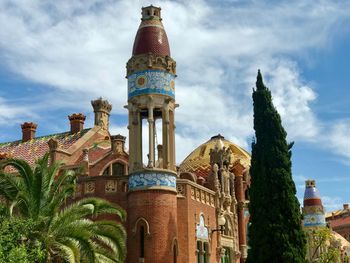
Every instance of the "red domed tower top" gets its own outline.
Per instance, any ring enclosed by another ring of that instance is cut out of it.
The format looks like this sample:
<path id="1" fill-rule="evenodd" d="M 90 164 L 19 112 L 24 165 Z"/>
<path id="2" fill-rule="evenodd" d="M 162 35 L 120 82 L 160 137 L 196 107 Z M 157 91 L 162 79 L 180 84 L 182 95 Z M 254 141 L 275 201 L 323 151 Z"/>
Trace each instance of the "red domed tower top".
<path id="1" fill-rule="evenodd" d="M 167 36 L 163 26 L 160 12 L 161 8 L 156 7 L 152 6 L 144 7 L 142 9 L 142 21 L 137 32 L 134 43 L 133 50 L 133 56 L 138 55 L 150 53 L 157 55 L 170 56 L 170 50 Z"/>

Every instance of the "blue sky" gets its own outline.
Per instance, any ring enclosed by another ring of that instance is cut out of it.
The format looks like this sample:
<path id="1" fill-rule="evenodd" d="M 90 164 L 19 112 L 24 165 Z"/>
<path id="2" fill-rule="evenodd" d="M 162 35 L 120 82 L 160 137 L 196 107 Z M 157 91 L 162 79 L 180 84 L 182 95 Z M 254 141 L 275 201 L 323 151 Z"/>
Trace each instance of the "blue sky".
<path id="1" fill-rule="evenodd" d="M 350 168 L 350 113 L 349 109 L 350 93 L 350 50 L 350 1 L 228 1 L 212 2 L 197 0 L 192 1 L 155 1 L 151 4 L 161 6 L 164 25 L 170 42 L 172 56 L 177 62 L 176 98 L 180 106 L 176 114 L 177 130 L 177 159 L 179 163 L 196 147 L 218 133 L 249 150 L 253 135 L 251 90 L 255 83 L 257 69 L 261 69 L 265 83 L 272 91 L 274 103 L 281 115 L 289 140 L 296 142 L 293 148 L 293 175 L 298 191 L 298 197 L 302 198 L 305 179 L 315 178 L 328 212 L 341 207 L 342 203 L 349 202 Z M 82 112 L 87 115 L 86 126 L 92 126 L 93 116 L 90 100 L 101 96 L 112 102 L 111 132 L 126 134 L 126 93 L 125 64 L 130 57 L 133 42 L 140 20 L 140 8 L 152 3 L 148 1 L 77 0 L 47 1 L 3 0 L 0 5 L 0 142 L 15 140 L 21 137 L 20 124 L 26 120 L 38 123 L 37 136 L 69 130 L 67 114 Z"/>

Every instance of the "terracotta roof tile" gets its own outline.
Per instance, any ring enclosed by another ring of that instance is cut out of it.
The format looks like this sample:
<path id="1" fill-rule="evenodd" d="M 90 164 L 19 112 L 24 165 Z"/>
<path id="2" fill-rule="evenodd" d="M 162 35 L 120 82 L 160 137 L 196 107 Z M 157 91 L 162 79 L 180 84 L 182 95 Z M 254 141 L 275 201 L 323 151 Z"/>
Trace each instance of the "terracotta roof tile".
<path id="1" fill-rule="evenodd" d="M 66 150 L 90 130 L 90 128 L 83 130 L 80 132 L 72 134 L 71 132 L 67 132 L 38 137 L 26 142 L 22 142 L 21 140 L 10 142 L 0 143 L 0 153 L 7 153 L 7 157 L 23 159 L 29 163 L 34 164 L 37 159 L 42 157 L 45 153 L 49 151 L 48 141 L 52 138 L 57 140 L 60 149 Z"/>

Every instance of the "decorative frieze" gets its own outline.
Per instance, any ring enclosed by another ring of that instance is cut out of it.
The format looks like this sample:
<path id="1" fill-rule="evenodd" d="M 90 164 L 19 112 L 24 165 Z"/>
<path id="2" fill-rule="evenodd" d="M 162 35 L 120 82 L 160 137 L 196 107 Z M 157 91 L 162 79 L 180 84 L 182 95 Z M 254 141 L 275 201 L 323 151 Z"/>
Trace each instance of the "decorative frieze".
<path id="1" fill-rule="evenodd" d="M 214 195 L 202 189 L 191 186 L 190 190 L 191 194 L 191 199 L 211 206 L 214 207 L 215 205 L 214 201 L 215 201 Z"/>
<path id="2" fill-rule="evenodd" d="M 129 190 L 145 189 L 150 188 L 172 188 L 176 191 L 176 179 L 175 175 L 170 174 L 163 172 L 157 171 L 153 171 L 155 172 L 148 172 L 150 173 L 143 172 L 134 174 L 129 177 L 128 186 L 129 184 Z"/>
<path id="3" fill-rule="evenodd" d="M 321 226 L 325 226 L 326 224 L 325 218 L 324 214 L 304 214 L 304 226 L 307 227 Z"/>
<path id="4" fill-rule="evenodd" d="M 133 56 L 127 63 L 127 75 L 133 74 L 134 72 L 146 70 L 151 69 L 156 69 L 165 70 L 172 74 L 176 74 L 176 63 L 171 57 L 167 56 L 157 56 L 151 53 L 147 54 L 146 54 L 135 56 Z"/>
<path id="5" fill-rule="evenodd" d="M 175 97 L 175 75 L 165 72 L 161 70 L 147 70 L 138 72 L 128 76 L 128 99 L 132 98 L 139 95 L 152 94 L 158 94 L 167 95 L 173 98 Z"/>

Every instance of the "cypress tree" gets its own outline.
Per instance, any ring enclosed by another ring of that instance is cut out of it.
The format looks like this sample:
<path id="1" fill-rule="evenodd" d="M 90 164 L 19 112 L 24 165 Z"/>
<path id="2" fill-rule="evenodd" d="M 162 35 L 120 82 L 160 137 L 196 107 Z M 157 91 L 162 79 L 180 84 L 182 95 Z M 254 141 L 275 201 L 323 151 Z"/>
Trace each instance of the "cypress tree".
<path id="1" fill-rule="evenodd" d="M 250 199 L 249 209 L 250 213 L 249 240 L 248 263 L 298 263 L 305 262 L 306 248 L 306 242 L 305 235 L 301 227 L 301 218 L 300 206 L 296 196 L 296 190 L 291 173 L 291 148 L 293 143 L 288 144 L 286 140 L 287 135 L 281 123 L 280 117 L 272 102 L 271 92 L 264 84 L 259 69 L 256 83 L 256 87 L 253 91 L 255 140 L 252 144 L 252 153 L 250 173 L 251 174 Z"/>

